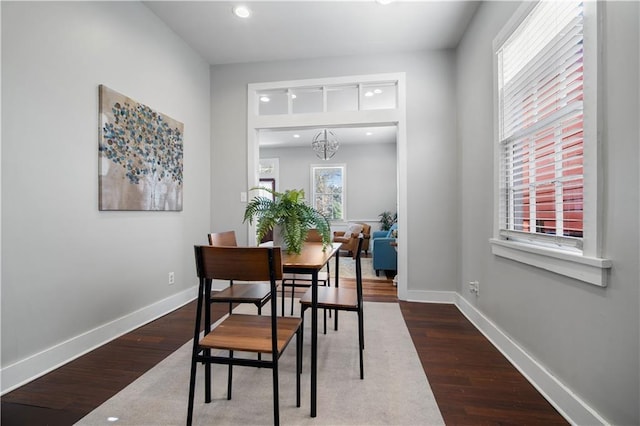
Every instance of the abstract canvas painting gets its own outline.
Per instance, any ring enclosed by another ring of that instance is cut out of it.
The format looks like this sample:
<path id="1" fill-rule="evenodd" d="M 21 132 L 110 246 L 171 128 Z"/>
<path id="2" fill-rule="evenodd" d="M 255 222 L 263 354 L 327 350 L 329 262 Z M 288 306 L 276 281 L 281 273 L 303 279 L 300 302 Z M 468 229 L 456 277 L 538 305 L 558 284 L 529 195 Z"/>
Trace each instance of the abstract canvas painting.
<path id="1" fill-rule="evenodd" d="M 99 89 L 99 121 L 100 125 L 99 146 L 99 210 L 127 210 L 182 211 L 183 173 L 183 124 L 100 84 Z"/>

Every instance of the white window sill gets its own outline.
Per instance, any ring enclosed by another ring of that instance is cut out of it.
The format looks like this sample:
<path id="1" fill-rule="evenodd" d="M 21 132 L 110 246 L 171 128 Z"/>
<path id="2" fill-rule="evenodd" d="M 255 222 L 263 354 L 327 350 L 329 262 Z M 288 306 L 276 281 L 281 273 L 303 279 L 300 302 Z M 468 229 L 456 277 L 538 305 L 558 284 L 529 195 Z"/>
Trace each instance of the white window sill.
<path id="1" fill-rule="evenodd" d="M 608 283 L 608 272 L 612 265 L 611 260 L 585 256 L 548 248 L 540 247 L 513 241 L 490 238 L 493 254 L 550 271 L 601 287 L 606 287 Z"/>

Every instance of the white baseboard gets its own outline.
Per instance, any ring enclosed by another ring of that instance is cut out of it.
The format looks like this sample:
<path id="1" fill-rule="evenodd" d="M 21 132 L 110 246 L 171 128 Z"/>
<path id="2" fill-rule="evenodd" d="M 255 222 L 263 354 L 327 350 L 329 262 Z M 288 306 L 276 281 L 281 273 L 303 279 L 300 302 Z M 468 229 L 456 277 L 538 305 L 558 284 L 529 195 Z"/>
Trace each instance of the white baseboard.
<path id="1" fill-rule="evenodd" d="M 114 339 L 160 317 L 184 305 L 197 297 L 197 287 L 193 287 L 169 297 L 70 339 L 5 367 L 0 370 L 1 381 L 1 389 L 0 394 L 4 394 L 37 378 L 93 350 Z"/>
<path id="2" fill-rule="evenodd" d="M 456 304 L 456 294 L 458 293 L 447 291 L 433 291 L 411 290 L 407 290 L 407 295 L 406 300 L 414 302 L 435 303 L 439 303 Z"/>
<path id="3" fill-rule="evenodd" d="M 473 305 L 456 292 L 438 291 L 422 291 L 408 290 L 406 300 L 427 303 L 453 303 L 474 325 L 511 363 L 558 411 L 564 418 L 572 424 L 581 425 L 606 425 L 611 424 L 602 417 L 530 355 Z"/>
<path id="4" fill-rule="evenodd" d="M 458 308 L 475 326 L 511 363 L 558 411 L 566 420 L 575 425 L 606 425 L 610 424 L 582 400 L 569 388 L 561 382 L 542 365 L 530 355 L 481 312 L 458 293 L 454 293 L 456 300 L 455 304 Z"/>

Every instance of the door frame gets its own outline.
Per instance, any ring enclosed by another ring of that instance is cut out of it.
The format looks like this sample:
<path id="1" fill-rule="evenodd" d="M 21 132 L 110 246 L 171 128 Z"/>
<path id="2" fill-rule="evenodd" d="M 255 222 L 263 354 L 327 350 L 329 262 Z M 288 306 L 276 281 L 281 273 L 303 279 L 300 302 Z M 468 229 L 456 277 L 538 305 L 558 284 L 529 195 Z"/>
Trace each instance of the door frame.
<path id="1" fill-rule="evenodd" d="M 402 73 L 379 74 L 285 81 L 248 84 L 247 98 L 247 179 L 248 189 L 257 186 L 259 182 L 259 131 L 264 129 L 275 130 L 282 130 L 294 128 L 395 125 L 397 130 L 396 144 L 397 156 L 397 200 L 398 222 L 402 230 L 398 243 L 398 277 L 397 287 L 399 300 L 406 300 L 408 288 L 408 240 L 411 234 L 408 226 L 407 207 L 408 203 L 407 188 L 408 184 L 407 165 L 406 98 L 406 74 Z M 259 115 L 259 92 L 269 90 L 332 86 L 352 84 L 367 84 L 394 81 L 397 85 L 396 109 L 387 109 L 296 114 Z M 248 224 L 248 241 L 250 245 L 256 245 L 255 225 Z"/>

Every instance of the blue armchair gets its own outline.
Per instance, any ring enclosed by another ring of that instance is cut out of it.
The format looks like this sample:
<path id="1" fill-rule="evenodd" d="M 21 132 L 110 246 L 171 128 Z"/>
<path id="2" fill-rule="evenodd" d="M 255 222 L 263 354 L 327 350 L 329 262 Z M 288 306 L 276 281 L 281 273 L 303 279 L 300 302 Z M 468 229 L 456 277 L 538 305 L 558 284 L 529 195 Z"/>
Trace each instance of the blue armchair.
<path id="1" fill-rule="evenodd" d="M 397 230 L 397 224 L 393 224 L 389 231 L 374 231 L 371 235 L 371 245 L 373 260 L 373 268 L 378 276 L 380 270 L 386 270 L 397 271 L 397 253 L 394 247 L 390 245 L 391 242 L 395 242 L 395 238 L 391 237 L 392 231 Z"/>

